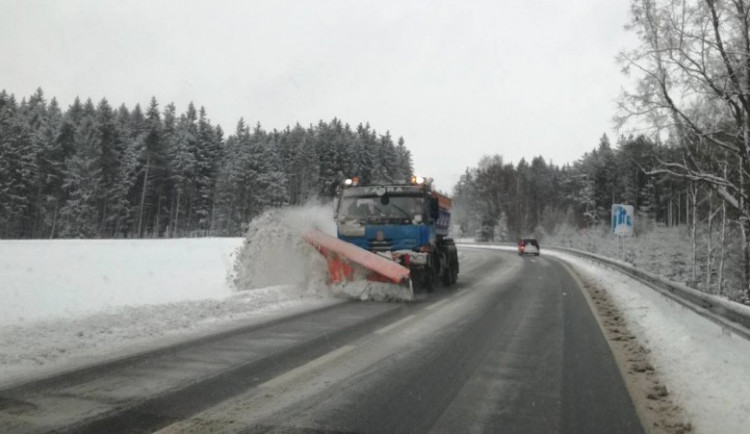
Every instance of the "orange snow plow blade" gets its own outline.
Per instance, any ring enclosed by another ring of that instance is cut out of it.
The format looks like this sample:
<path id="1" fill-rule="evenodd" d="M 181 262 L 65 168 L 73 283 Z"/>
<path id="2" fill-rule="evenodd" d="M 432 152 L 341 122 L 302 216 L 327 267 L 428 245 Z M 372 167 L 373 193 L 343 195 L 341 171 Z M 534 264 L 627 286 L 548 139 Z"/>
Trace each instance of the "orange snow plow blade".
<path id="1" fill-rule="evenodd" d="M 338 239 L 322 232 L 316 230 L 312 230 L 304 234 L 304 239 L 323 254 L 327 261 L 331 281 L 337 283 L 352 281 L 356 278 L 354 275 L 356 266 L 362 267 L 369 272 L 367 279 L 369 280 L 399 284 L 410 285 L 410 270 L 402 265 L 352 244 Z"/>

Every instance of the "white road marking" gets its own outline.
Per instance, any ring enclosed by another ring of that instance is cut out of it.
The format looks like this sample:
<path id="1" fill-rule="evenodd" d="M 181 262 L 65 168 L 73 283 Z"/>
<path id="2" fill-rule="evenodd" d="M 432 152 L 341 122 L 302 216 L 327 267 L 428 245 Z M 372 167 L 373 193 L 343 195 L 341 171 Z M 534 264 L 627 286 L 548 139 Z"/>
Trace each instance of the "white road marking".
<path id="1" fill-rule="evenodd" d="M 415 315 L 412 314 L 382 328 L 379 329 L 374 332 L 376 334 L 382 334 L 386 333 L 399 326 L 415 318 Z"/>
<path id="2" fill-rule="evenodd" d="M 356 348 L 354 345 L 345 345 L 338 349 L 328 353 L 303 365 L 293 369 L 258 386 L 260 388 L 273 388 L 281 385 L 301 376 L 308 371 L 312 370 L 349 352 Z"/>

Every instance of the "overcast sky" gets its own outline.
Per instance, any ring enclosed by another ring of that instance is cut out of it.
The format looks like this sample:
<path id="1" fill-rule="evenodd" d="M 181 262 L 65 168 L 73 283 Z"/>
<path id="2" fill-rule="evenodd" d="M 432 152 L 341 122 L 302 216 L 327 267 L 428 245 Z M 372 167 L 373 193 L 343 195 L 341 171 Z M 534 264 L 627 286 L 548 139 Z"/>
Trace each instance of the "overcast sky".
<path id="1" fill-rule="evenodd" d="M 270 130 L 299 122 L 304 126 L 337 117 L 353 126 L 366 121 L 380 133 L 403 136 L 414 157 L 415 171 L 434 178 L 439 188 L 450 191 L 461 173 L 485 155 L 498 154 L 513 162 L 538 155 L 559 164 L 573 161 L 596 146 L 602 133 L 616 135 L 611 120 L 624 79 L 614 58 L 634 38 L 623 30 L 628 14 L 627 0 L 369 1 L 106 1 L 0 0 L 0 88 L 21 98 L 32 94 L 38 86 L 66 108 L 78 96 L 98 101 L 105 96 L 112 105 L 145 106 L 154 95 L 163 107 L 173 101 L 182 113 L 190 101 L 207 109 L 209 118 L 231 134 L 241 116 Z"/>

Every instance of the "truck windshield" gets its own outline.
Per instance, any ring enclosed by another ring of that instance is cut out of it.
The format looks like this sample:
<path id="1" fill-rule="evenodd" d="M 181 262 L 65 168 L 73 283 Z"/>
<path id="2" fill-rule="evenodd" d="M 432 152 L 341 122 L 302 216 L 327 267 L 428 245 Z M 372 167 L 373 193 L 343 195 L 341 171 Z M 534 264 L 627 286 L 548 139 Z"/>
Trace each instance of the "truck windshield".
<path id="1" fill-rule="evenodd" d="M 410 223 L 415 220 L 421 221 L 423 217 L 423 198 L 411 196 L 398 196 L 388 195 L 387 204 L 383 204 L 380 197 L 373 196 L 363 197 L 346 197 L 342 199 L 339 209 L 338 217 L 339 221 L 350 220 L 354 220 L 367 223 Z"/>

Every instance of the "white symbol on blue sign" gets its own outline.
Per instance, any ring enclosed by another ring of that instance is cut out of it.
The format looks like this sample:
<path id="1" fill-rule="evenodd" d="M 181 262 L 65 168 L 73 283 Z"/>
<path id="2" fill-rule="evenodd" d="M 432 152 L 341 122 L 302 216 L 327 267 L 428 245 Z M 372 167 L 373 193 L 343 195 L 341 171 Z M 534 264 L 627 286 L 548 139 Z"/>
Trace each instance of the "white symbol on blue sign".
<path id="1" fill-rule="evenodd" d="M 622 236 L 631 236 L 633 233 L 633 221 L 634 209 L 632 205 L 612 204 L 612 231 L 615 235 Z"/>

